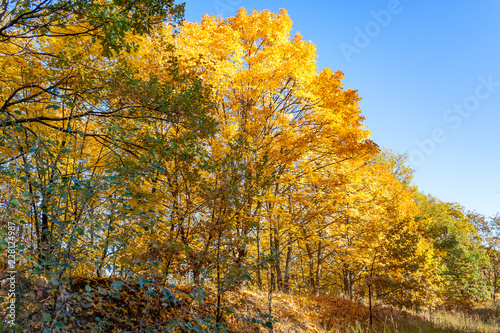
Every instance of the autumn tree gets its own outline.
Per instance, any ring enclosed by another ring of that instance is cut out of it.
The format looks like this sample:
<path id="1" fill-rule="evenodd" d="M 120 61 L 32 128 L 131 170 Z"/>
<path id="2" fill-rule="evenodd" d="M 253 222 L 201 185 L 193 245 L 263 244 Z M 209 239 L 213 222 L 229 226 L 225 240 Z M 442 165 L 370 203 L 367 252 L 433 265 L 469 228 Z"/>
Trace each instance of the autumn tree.
<path id="1" fill-rule="evenodd" d="M 292 211 L 295 192 L 309 190 L 300 184 L 305 173 L 314 173 L 330 164 L 340 164 L 347 160 L 361 156 L 368 158 L 375 152 L 375 147 L 368 137 L 369 132 L 363 128 L 355 90 L 342 90 L 342 74 L 328 69 L 318 72 L 316 68 L 314 47 L 311 43 L 303 41 L 300 35 L 290 36 L 291 21 L 284 10 L 279 14 L 256 11 L 249 13 L 241 9 L 236 16 L 226 20 L 205 16 L 200 23 L 185 22 L 179 29 L 179 34 L 172 39 L 180 66 L 186 72 L 200 76 L 205 84 L 212 88 L 218 107 L 213 115 L 218 121 L 220 132 L 204 144 L 211 160 L 219 162 L 205 178 L 205 187 L 197 194 L 203 208 L 192 221 L 189 232 L 196 238 L 189 241 L 190 251 L 196 251 L 190 266 L 196 267 L 192 274 L 197 275 L 196 261 L 210 253 L 218 252 L 218 247 L 234 249 L 231 255 L 236 267 L 245 270 L 251 249 L 258 261 L 265 249 L 276 258 L 269 272 L 269 283 L 284 286 L 291 255 L 287 257 L 283 269 L 282 250 L 290 251 L 299 234 L 299 228 L 291 226 L 298 223 Z M 252 250 L 247 244 L 252 239 L 257 240 L 257 248 Z M 212 269 L 217 265 L 205 260 L 208 269 Z M 154 54 L 157 63 L 161 63 L 160 54 Z M 260 265 L 258 268 L 258 279 L 262 281 Z M 213 233 L 222 230 L 222 235 Z"/>
<path id="2" fill-rule="evenodd" d="M 169 20 L 171 24 L 179 19 L 183 9 L 171 1 L 107 2 L 79 1 L 2 1 L 0 12 L 0 65 L 3 75 L 0 81 L 0 172 L 2 199 L 2 229 L 14 224 L 19 253 L 17 266 L 22 282 L 43 274 L 53 285 L 64 286 L 69 275 L 106 276 L 124 273 L 126 266 L 117 264 L 118 255 L 128 243 L 130 230 L 135 230 L 132 221 L 141 221 L 143 229 L 154 223 L 150 210 L 134 207 L 147 198 L 134 186 L 154 179 L 163 168 L 155 153 L 159 151 L 187 161 L 197 154 L 192 138 L 207 135 L 214 131 L 214 121 L 206 114 L 212 106 L 208 93 L 194 76 L 179 74 L 174 59 L 169 59 L 169 80 L 160 80 L 151 73 L 142 73 L 127 59 L 141 56 L 137 43 L 140 34 L 152 34 L 154 26 Z M 175 138 L 166 137 L 166 127 L 182 127 Z M 2 249 L 8 245 L 2 240 Z"/>

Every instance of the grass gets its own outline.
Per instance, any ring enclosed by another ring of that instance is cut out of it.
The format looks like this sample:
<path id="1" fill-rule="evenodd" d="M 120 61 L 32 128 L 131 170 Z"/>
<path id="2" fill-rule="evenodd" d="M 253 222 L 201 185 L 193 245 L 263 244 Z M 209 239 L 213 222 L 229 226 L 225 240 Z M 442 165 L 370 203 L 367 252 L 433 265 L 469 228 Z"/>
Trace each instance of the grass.
<path id="1" fill-rule="evenodd" d="M 383 323 L 380 323 L 373 328 L 369 328 L 365 325 L 359 322 L 354 325 L 350 325 L 345 332 L 354 333 L 373 333 L 377 332 L 388 333 L 500 333 L 500 310 L 497 305 L 496 310 L 493 305 L 487 308 L 476 308 L 468 313 L 457 311 L 451 311 L 441 310 L 435 311 L 429 318 L 429 313 L 412 313 L 402 312 L 396 317 L 387 316 Z"/>
<path id="2" fill-rule="evenodd" d="M 467 312 L 436 310 L 431 313 L 403 311 L 378 304 L 374 307 L 373 315 L 374 325 L 370 328 L 368 306 L 361 301 L 357 302 L 348 299 L 330 295 L 314 296 L 273 292 L 271 303 L 268 292 L 254 290 L 235 290 L 224 293 L 221 305 L 227 310 L 223 312 L 222 321 L 230 332 L 241 333 L 301 333 L 435 333 L 500 333 L 500 303 L 492 304 L 482 308 L 475 308 Z M 139 285 L 133 288 L 122 288 L 120 298 L 95 292 L 88 302 L 88 307 L 76 307 L 68 325 L 74 332 L 76 327 L 81 327 L 80 332 L 87 332 L 97 324 L 93 319 L 97 317 L 113 320 L 113 332 L 119 332 L 123 329 L 140 330 L 144 318 L 149 321 L 147 325 L 170 321 L 173 317 L 197 326 L 202 318 L 207 320 L 202 328 L 206 328 L 214 322 L 208 319 L 213 318 L 216 301 L 216 292 L 208 293 L 203 302 L 197 303 L 187 296 L 193 290 L 188 287 L 181 287 L 175 295 L 181 300 L 178 306 L 162 304 L 161 296 L 145 299 Z M 22 332 L 40 332 L 43 323 L 42 310 L 34 310 L 25 323 L 31 328 Z M 77 290 L 89 284 L 95 291 L 99 287 L 108 288 L 111 282 L 106 280 L 75 279 L 73 287 Z M 33 304 L 37 306 L 51 297 L 35 293 L 33 297 L 40 296 Z M 72 304 L 80 304 L 82 300 L 78 293 L 76 297 L 68 302 Z M 148 312 L 141 311 L 147 306 Z"/>
<path id="3" fill-rule="evenodd" d="M 471 333 L 500 333 L 500 304 L 495 306 L 491 304 L 487 307 L 474 309 L 468 312 L 436 310 L 429 317 L 429 312 L 409 312 L 378 306 L 374 314 L 374 326 L 369 328 L 368 321 L 369 312 L 367 306 L 341 298 L 330 296 L 319 296 L 292 295 L 276 293 L 273 296 L 273 318 L 275 322 L 273 333 L 294 333 L 303 332 L 334 333 Z M 267 293 L 246 291 L 232 294 L 233 300 L 247 300 L 245 307 L 235 304 L 236 312 L 251 314 L 255 317 L 259 317 L 268 312 Z M 235 332 L 269 332 L 267 328 L 254 326 L 243 329 L 240 323 L 232 322 Z"/>

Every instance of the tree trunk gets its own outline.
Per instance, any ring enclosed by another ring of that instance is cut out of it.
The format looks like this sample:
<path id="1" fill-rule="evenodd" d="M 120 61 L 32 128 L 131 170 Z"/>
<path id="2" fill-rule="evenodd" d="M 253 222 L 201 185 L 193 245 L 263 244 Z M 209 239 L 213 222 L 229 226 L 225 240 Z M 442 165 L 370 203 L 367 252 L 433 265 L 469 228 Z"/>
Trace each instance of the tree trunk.
<path id="1" fill-rule="evenodd" d="M 373 321 L 372 304 L 372 296 L 371 281 L 368 285 L 369 295 L 369 321 L 371 327 L 373 325 Z"/>
<path id="2" fill-rule="evenodd" d="M 322 250 L 322 242 L 321 240 L 318 242 L 317 257 L 316 276 L 314 288 L 314 291 L 315 295 L 319 295 L 319 292 L 321 287 L 320 282 L 321 284 L 321 276 L 322 260 L 323 260 L 321 256 Z"/>
<path id="3" fill-rule="evenodd" d="M 273 265 L 269 265 L 269 269 L 270 279 L 269 278 L 270 284 L 270 290 L 274 290 L 276 286 L 275 281 L 275 276 L 273 268 Z M 271 233 L 270 232 L 269 237 L 270 244 L 271 256 L 273 256 L 274 255 L 273 250 L 273 238 Z"/>
<path id="4" fill-rule="evenodd" d="M 344 264 L 343 274 L 344 290 L 344 294 L 347 296 L 352 300 L 353 297 L 352 274 L 351 270 L 348 269 L 346 264 Z"/>
<path id="5" fill-rule="evenodd" d="M 288 247 L 287 251 L 285 268 L 284 283 L 284 289 L 287 293 L 290 289 L 290 276 L 291 264 L 292 250 L 292 246 L 290 241 Z"/>
<path id="6" fill-rule="evenodd" d="M 283 290 L 283 276 L 281 268 L 281 259 L 280 244 L 278 235 L 278 231 L 275 227 L 274 232 L 274 248 L 276 255 L 275 263 L 276 273 L 277 286 L 279 290 Z"/>
<path id="7" fill-rule="evenodd" d="M 49 218 L 47 212 L 47 207 L 44 202 L 41 207 L 41 229 L 40 246 L 38 259 L 40 264 L 46 271 L 50 271 L 50 265 L 47 265 L 46 261 L 48 260 L 51 247 L 50 241 Z"/>
<path id="8" fill-rule="evenodd" d="M 313 252 L 309 244 L 306 244 L 306 249 L 309 260 L 309 286 L 313 291 L 315 286 L 314 271 L 314 259 Z"/>
<path id="9" fill-rule="evenodd" d="M 257 264 L 258 262 L 257 269 L 257 281 L 259 289 L 260 290 L 262 290 L 262 274 L 261 255 L 260 235 L 260 223 L 257 227 L 257 235 L 256 239 L 257 243 Z"/>

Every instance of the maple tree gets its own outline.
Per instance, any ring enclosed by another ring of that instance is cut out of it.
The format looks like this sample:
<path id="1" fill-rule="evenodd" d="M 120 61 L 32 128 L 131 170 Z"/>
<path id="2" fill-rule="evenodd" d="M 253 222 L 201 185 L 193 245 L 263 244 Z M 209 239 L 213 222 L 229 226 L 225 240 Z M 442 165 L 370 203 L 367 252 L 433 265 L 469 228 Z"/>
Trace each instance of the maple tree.
<path id="1" fill-rule="evenodd" d="M 361 119 L 356 105 L 357 97 L 354 91 L 340 89 L 341 74 L 326 70 L 320 73 L 315 72 L 314 56 L 311 44 L 302 41 L 300 36 L 288 37 L 291 22 L 284 11 L 278 15 L 267 12 L 248 14 L 242 10 L 236 17 L 225 21 L 205 16 L 200 24 L 186 23 L 179 30 L 179 34 L 172 38 L 180 68 L 186 72 L 197 74 L 213 91 L 218 107 L 214 116 L 218 120 L 219 133 L 203 144 L 211 160 L 219 162 L 211 173 L 207 173 L 204 181 L 212 186 L 211 196 L 221 195 L 210 200 L 215 202 L 205 215 L 211 218 L 200 223 L 203 227 L 217 225 L 220 213 L 214 215 L 214 210 L 225 210 L 228 221 L 223 223 L 235 223 L 227 232 L 235 232 L 240 241 L 248 238 L 255 228 L 250 225 L 259 212 L 267 215 L 266 220 L 272 219 L 282 207 L 274 201 L 283 199 L 289 191 L 287 181 L 299 182 L 302 172 L 299 168 L 322 169 L 321 160 L 338 163 L 358 155 L 370 155 L 375 146 L 367 138 L 367 131 L 360 127 Z M 154 52 L 149 57 L 155 57 L 157 76 L 162 78 L 162 54 Z M 213 247 L 214 235 L 208 235 L 205 241 L 205 249 Z M 277 226 L 265 225 L 265 229 L 278 233 Z M 200 202 L 206 201 L 209 193 L 200 193 Z M 244 260 L 245 250 L 240 247 L 239 261 Z M 228 35 L 233 35 L 232 43 L 227 43 Z M 231 191 L 232 198 L 228 198 L 226 191 Z M 263 21 L 269 22 L 269 27 L 263 25 Z M 164 41 L 152 40 L 159 45 Z M 267 63 L 264 73 L 262 63 Z M 196 40 L 196 48 L 191 47 Z M 262 80 L 264 74 L 268 79 Z"/>
<path id="2" fill-rule="evenodd" d="M 46 252 L 55 252 L 51 247 L 55 237 L 59 245 L 68 242 L 66 232 L 76 231 L 81 234 L 87 226 L 85 220 L 94 214 L 98 221 L 106 210 L 104 197 L 121 189 L 113 174 L 129 156 L 148 160 L 144 152 L 152 145 L 136 137 L 137 130 L 154 119 L 158 122 L 179 123 L 190 121 L 192 115 L 187 116 L 187 112 L 196 112 L 200 117 L 196 121 L 206 119 L 201 112 L 194 111 L 206 106 L 199 83 L 189 78 L 178 78 L 177 82 L 185 81 L 175 87 L 157 82 L 154 77 L 137 78 L 136 69 L 125 63 L 126 57 L 112 56 L 122 49 L 131 53 L 134 39 L 125 34 L 150 32 L 154 23 L 160 23 L 168 15 L 179 15 L 183 9 L 169 1 L 158 3 L 153 15 L 149 2 L 96 3 L 91 1 L 63 2 L 19 2 L 12 6 L 5 2 L 2 11 L 1 39 L 3 72 L 1 117 L 3 150 L 1 158 L 4 171 L 26 185 L 17 185 L 23 189 L 10 195 L 22 195 L 29 203 L 29 224 L 33 226 L 40 262 L 48 258 Z M 200 104 L 182 108 L 183 114 L 175 110 L 189 98 L 199 100 Z M 101 40 L 101 44 L 94 43 L 95 39 Z M 68 230 L 67 223 L 75 227 Z M 54 229 L 57 223 L 62 230 Z M 175 66 L 170 69 L 175 74 Z"/>
<path id="3" fill-rule="evenodd" d="M 131 224 L 144 211 L 131 209 L 131 204 L 138 203 L 138 193 L 133 191 L 133 184 L 153 175 L 160 167 L 153 158 L 162 143 L 162 130 L 144 136 L 140 129 L 149 126 L 184 126 L 189 129 L 176 138 L 187 146 L 194 132 L 201 137 L 212 130 L 212 119 L 204 115 L 211 105 L 198 80 L 191 76 L 178 75 L 174 63 L 169 69 L 173 79 L 168 82 L 159 82 L 154 76 L 140 77 L 137 69 L 127 62 L 127 52 L 138 52 L 133 34 L 151 32 L 154 24 L 161 23 L 166 16 L 181 14 L 182 7 L 174 6 L 172 1 L 160 2 L 58 2 L 46 1 L 36 2 L 20 1 L 12 5 L 4 0 L 0 14 L 0 64 L 3 74 L 0 84 L 1 104 L 0 108 L 1 136 L 0 169 L 2 180 L 2 230 L 9 231 L 9 238 L 18 248 L 15 264 L 18 271 L 25 272 L 21 277 L 21 285 L 29 285 L 31 277 L 43 276 L 63 294 L 68 276 L 89 275 L 106 276 L 115 272 L 117 255 L 128 242 L 127 232 Z M 186 155 L 187 150 L 173 149 L 175 155 Z M 62 322 L 48 319 L 49 325 L 59 327 Z M 8 243 L 3 239 L 1 247 L 6 248 Z"/>

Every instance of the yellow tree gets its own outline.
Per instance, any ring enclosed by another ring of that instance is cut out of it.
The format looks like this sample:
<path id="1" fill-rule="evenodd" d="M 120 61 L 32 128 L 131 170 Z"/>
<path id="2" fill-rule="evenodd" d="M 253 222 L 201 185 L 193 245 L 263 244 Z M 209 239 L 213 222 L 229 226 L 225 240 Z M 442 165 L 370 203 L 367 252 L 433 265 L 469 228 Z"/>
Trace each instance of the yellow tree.
<path id="1" fill-rule="evenodd" d="M 228 251 L 237 267 L 244 268 L 248 253 L 248 241 L 254 236 L 257 240 L 256 257 L 261 258 L 263 241 L 278 258 L 272 271 L 281 271 L 279 254 L 292 238 L 288 226 L 294 222 L 291 216 L 284 214 L 292 208 L 286 197 L 304 173 L 313 173 L 331 163 L 340 163 L 356 156 L 370 157 L 375 151 L 375 146 L 369 139 L 369 133 L 363 126 L 356 91 L 342 89 L 342 73 L 325 69 L 319 73 L 316 66 L 314 44 L 302 40 L 300 35 L 290 36 L 292 22 L 283 9 L 278 15 L 266 11 L 249 13 L 241 9 L 236 16 L 225 20 L 206 16 L 198 23 L 184 22 L 177 34 L 169 34 L 171 27 L 167 26 L 162 38 L 144 42 L 152 44 L 152 52 L 141 60 L 152 64 L 159 78 L 166 77 L 164 70 L 171 54 L 176 56 L 181 71 L 202 77 L 203 84 L 212 89 L 213 97 L 218 106 L 213 115 L 218 121 L 219 131 L 215 137 L 202 143 L 213 164 L 212 170 L 203 174 L 205 186 L 197 186 L 196 201 L 200 202 L 199 211 L 191 215 L 190 224 L 183 228 L 194 237 L 189 242 L 199 245 L 190 248 L 198 255 L 192 255 L 193 276 L 198 276 L 197 260 L 210 252 Z M 165 42 L 176 46 L 173 51 L 163 46 Z M 215 263 L 207 262 L 208 268 L 214 268 Z"/>
<path id="2" fill-rule="evenodd" d="M 137 76 L 132 65 L 126 65 L 126 56 L 116 56 L 121 51 L 133 51 L 136 45 L 135 33 L 146 33 L 168 16 L 181 14 L 182 6 L 175 6 L 172 1 L 155 2 L 155 11 L 151 10 L 152 3 L 145 1 L 120 3 L 85 1 L 19 1 L 11 3 L 3 1 L 0 10 L 0 65 L 3 75 L 0 81 L 0 117 L 1 131 L 0 142 L 4 148 L 0 154 L 3 178 L 2 190 L 9 198 L 5 208 L 7 213 L 16 204 L 20 210 L 17 218 L 28 226 L 25 245 L 33 248 L 40 264 L 47 269 L 52 265 L 42 264 L 58 252 L 65 252 L 64 260 L 71 258 L 72 263 L 97 261 L 97 275 L 102 270 L 103 262 L 110 252 L 109 225 L 130 216 L 130 212 L 112 212 L 129 200 L 124 194 L 133 188 L 126 183 L 150 173 L 155 164 L 148 154 L 154 142 L 151 135 L 146 139 L 137 131 L 154 120 L 161 123 L 194 125 L 190 111 L 203 109 L 206 105 L 195 103 L 195 98 L 202 99 L 199 81 L 178 77 L 176 88 L 169 82 L 160 83 L 152 77 L 142 78 Z M 149 164 L 141 171 L 132 169 L 138 164 Z M 117 14 L 108 16 L 110 10 Z"/>

